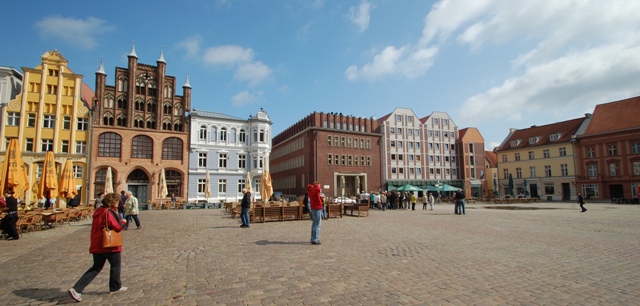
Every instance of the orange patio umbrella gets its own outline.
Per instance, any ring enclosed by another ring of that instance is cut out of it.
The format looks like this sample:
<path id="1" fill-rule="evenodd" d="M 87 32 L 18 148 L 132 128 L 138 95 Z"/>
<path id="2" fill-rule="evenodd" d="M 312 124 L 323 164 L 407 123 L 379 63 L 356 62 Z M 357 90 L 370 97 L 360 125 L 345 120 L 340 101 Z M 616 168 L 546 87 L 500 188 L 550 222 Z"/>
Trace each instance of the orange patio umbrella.
<path id="1" fill-rule="evenodd" d="M 9 142 L 6 152 L 4 161 L 0 170 L 0 194 L 3 194 L 7 190 L 13 190 L 15 198 L 23 197 L 25 192 L 29 189 L 29 182 L 26 168 L 21 156 L 20 145 L 18 139 L 12 138 Z"/>
<path id="2" fill-rule="evenodd" d="M 271 178 L 269 171 L 265 169 L 266 170 L 263 170 L 262 176 L 260 182 L 260 193 L 263 200 L 266 203 L 272 195 L 273 193 L 273 189 L 272 185 Z"/>
<path id="3" fill-rule="evenodd" d="M 77 194 L 77 190 L 75 181 L 75 177 L 73 168 L 73 164 L 71 160 L 67 159 L 63 168 L 59 183 L 59 193 L 60 197 L 65 198 L 74 198 Z"/>
<path id="4" fill-rule="evenodd" d="M 44 161 L 42 174 L 40 180 L 38 191 L 38 198 L 46 197 L 47 201 L 52 198 L 57 198 L 59 192 L 58 187 L 58 181 L 54 158 L 54 155 L 52 151 L 47 151 L 45 157 Z"/>
<path id="5" fill-rule="evenodd" d="M 168 195 L 168 189 L 166 180 L 165 169 L 163 168 L 160 173 L 159 175 L 160 175 L 158 183 L 159 187 L 158 192 L 158 198 L 162 200 L 164 198 Z"/>
<path id="6" fill-rule="evenodd" d="M 207 200 L 208 200 L 209 197 L 211 197 L 210 179 L 210 177 L 209 171 L 207 168 L 206 173 L 205 182 L 204 195 Z"/>
<path id="7" fill-rule="evenodd" d="M 248 170 L 247 174 L 245 186 L 246 186 L 246 190 L 251 193 L 253 193 L 252 189 L 252 185 L 250 173 Z"/>

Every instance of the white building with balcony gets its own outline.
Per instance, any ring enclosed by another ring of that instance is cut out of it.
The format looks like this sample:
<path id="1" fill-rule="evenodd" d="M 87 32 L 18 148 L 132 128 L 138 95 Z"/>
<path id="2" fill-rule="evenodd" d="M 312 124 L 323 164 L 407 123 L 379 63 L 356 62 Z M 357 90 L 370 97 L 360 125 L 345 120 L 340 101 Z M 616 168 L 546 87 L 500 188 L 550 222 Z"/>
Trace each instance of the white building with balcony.
<path id="1" fill-rule="evenodd" d="M 271 149 L 271 122 L 266 112 L 262 109 L 255 115 L 250 115 L 249 119 L 243 119 L 215 112 L 192 110 L 190 116 L 191 135 L 189 157 L 189 176 L 188 199 L 189 203 L 205 200 L 210 203 L 223 201 L 228 202 L 241 200 L 243 188 L 251 186 L 255 200 L 261 199 L 259 192 L 260 180 L 263 170 L 267 165 Z M 209 177 L 208 182 L 209 196 L 206 195 L 207 187 L 207 172 Z M 251 181 L 247 183 L 247 172 Z"/>

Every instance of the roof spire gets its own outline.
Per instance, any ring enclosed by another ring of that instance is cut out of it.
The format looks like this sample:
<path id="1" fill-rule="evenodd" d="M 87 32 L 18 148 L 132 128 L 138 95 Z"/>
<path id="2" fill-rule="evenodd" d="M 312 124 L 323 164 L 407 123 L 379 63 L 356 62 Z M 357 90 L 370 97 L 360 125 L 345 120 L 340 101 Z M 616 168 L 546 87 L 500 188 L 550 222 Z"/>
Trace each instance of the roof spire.
<path id="1" fill-rule="evenodd" d="M 132 57 L 138 58 L 135 50 L 135 41 L 132 41 L 132 48 L 130 54 L 127 56 Z"/>
<path id="2" fill-rule="evenodd" d="M 166 63 L 165 59 L 164 58 L 163 52 L 163 48 L 161 45 L 161 50 L 159 59 L 157 61 L 159 62 Z"/>
<path id="3" fill-rule="evenodd" d="M 97 71 L 95 72 L 101 74 L 105 74 L 106 76 L 105 70 L 104 72 L 103 58 L 101 57 L 100 65 Z"/>
<path id="4" fill-rule="evenodd" d="M 186 80 L 183 86 L 184 87 L 191 88 L 191 86 L 189 82 L 188 72 L 186 75 Z"/>

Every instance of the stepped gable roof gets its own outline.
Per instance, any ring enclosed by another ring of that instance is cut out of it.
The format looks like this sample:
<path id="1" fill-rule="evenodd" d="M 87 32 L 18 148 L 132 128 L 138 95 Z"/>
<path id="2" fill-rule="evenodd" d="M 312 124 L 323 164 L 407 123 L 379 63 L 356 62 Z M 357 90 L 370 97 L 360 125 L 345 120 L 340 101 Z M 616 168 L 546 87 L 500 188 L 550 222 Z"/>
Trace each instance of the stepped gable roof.
<path id="1" fill-rule="evenodd" d="M 511 134 L 509 138 L 504 141 L 504 146 L 498 149 L 498 151 L 502 151 L 516 149 L 520 149 L 530 147 L 536 147 L 546 145 L 550 145 L 558 143 L 566 143 L 572 140 L 572 135 L 575 135 L 585 118 L 578 118 L 569 120 L 541 126 L 532 126 L 531 128 L 516 130 Z M 516 145 L 512 146 L 511 141 L 516 141 Z M 530 143 L 531 138 L 535 139 L 534 143 Z"/>
<path id="2" fill-rule="evenodd" d="M 224 114 L 216 112 L 213 112 L 198 110 L 193 109 L 190 113 L 191 115 L 203 117 L 232 120 L 238 120 L 245 121 L 245 119 Z"/>
<path id="3" fill-rule="evenodd" d="M 640 128 L 640 105 L 640 96 L 623 100 L 596 105 L 593 115 L 585 133 L 585 135 L 624 130 L 635 128 Z"/>

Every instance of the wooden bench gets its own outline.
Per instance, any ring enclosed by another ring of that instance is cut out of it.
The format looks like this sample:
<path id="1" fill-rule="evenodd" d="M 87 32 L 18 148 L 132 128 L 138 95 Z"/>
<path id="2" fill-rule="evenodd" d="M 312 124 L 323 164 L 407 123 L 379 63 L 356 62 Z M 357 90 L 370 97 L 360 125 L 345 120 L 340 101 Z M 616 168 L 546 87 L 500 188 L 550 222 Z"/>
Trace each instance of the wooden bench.
<path id="1" fill-rule="evenodd" d="M 327 204 L 327 218 L 334 217 L 338 217 L 342 218 L 343 214 L 344 208 L 343 204 Z"/>
<path id="2" fill-rule="evenodd" d="M 368 216 L 369 212 L 369 204 L 344 204 L 344 211 L 349 211 L 351 216 L 353 216 L 355 211 L 356 213 L 357 211 L 358 217 L 362 216 L 362 212 L 366 212 L 366 216 Z"/>

